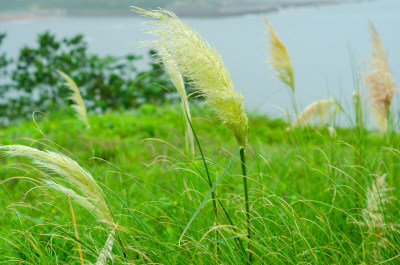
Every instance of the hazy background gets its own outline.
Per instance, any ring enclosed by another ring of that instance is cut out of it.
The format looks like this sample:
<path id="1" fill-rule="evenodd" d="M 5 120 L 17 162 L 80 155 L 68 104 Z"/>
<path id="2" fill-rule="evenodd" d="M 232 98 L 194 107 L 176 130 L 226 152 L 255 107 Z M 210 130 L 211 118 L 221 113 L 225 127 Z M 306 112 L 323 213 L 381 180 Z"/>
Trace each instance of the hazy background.
<path id="1" fill-rule="evenodd" d="M 270 20 L 276 31 L 287 47 L 293 63 L 297 95 L 300 110 L 316 100 L 335 97 L 340 101 L 348 112 L 352 112 L 352 94 L 358 85 L 362 85 L 362 75 L 368 70 L 364 63 L 369 58 L 370 48 L 369 21 L 374 23 L 387 50 L 389 64 L 396 82 L 400 83 L 400 0 L 350 1 L 338 4 L 333 1 L 311 1 L 318 4 L 310 5 L 310 1 L 293 1 L 297 3 L 308 3 L 304 6 L 285 6 L 266 12 L 246 13 L 226 16 L 200 17 L 183 17 L 184 21 L 201 34 L 214 47 L 220 52 L 238 90 L 242 92 L 245 98 L 246 108 L 277 116 L 282 115 L 282 109 L 291 109 L 290 99 L 287 87 L 280 83 L 266 63 L 268 59 L 267 32 L 261 13 L 265 14 Z M 109 14 L 108 16 L 92 14 L 93 16 L 64 14 L 39 18 L 26 18 L 0 21 L 0 31 L 8 34 L 2 48 L 11 56 L 17 56 L 19 49 L 25 44 L 34 45 L 38 34 L 48 30 L 60 37 L 71 36 L 82 32 L 89 45 L 90 52 L 102 55 L 123 55 L 129 53 L 145 55 L 148 51 L 136 44 L 151 37 L 143 32 L 145 28 L 144 18 L 133 15 L 126 6 L 136 5 L 147 7 L 166 6 L 173 1 L 168 0 L 150 1 L 137 1 L 119 0 L 115 1 L 97 0 L 80 1 L 76 0 L 41 0 L 37 1 L 19 0 L 0 0 L 1 10 L 17 10 L 33 8 L 67 8 L 83 10 L 92 7 L 108 9 L 110 8 L 121 9 L 127 12 L 127 16 Z M 259 2 L 287 3 L 288 1 L 274 1 L 270 0 L 258 1 L 223 1 L 211 0 L 206 2 L 235 6 L 237 2 L 246 3 L 251 7 L 256 7 Z M 202 5 L 205 1 L 184 1 Z M 138 67 L 147 67 L 144 60 Z"/>

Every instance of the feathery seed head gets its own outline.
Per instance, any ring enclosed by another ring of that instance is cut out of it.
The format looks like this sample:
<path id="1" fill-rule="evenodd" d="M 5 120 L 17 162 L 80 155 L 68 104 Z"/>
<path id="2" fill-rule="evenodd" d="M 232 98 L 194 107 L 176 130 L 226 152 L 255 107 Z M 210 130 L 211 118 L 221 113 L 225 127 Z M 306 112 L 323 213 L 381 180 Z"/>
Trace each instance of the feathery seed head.
<path id="1" fill-rule="evenodd" d="M 371 186 L 367 188 L 366 197 L 366 208 L 362 212 L 363 218 L 365 223 L 369 228 L 371 232 L 381 234 L 384 227 L 385 223 L 384 209 L 386 205 L 390 200 L 389 193 L 390 189 L 386 181 L 386 174 L 375 176 Z"/>
<path id="2" fill-rule="evenodd" d="M 64 155 L 49 151 L 43 151 L 30 147 L 22 145 L 8 145 L 6 146 L 0 146 L 0 148 L 7 156 L 14 156 L 25 157 L 32 160 L 34 164 L 51 171 L 64 178 L 64 180 L 80 191 L 84 196 L 79 195 L 74 191 L 59 184 L 51 180 L 45 180 L 45 183 L 50 187 L 66 194 L 68 193 L 80 204 L 87 209 L 95 214 L 99 219 L 112 227 L 113 219 L 103 193 L 89 172 L 79 166 L 77 162 Z"/>
<path id="3" fill-rule="evenodd" d="M 195 153 L 194 142 L 194 137 L 193 132 L 190 125 L 191 118 L 188 100 L 183 79 L 181 74 L 176 64 L 173 60 L 170 55 L 163 46 L 159 46 L 158 53 L 162 60 L 165 68 L 170 76 L 172 82 L 177 90 L 179 95 L 181 99 L 183 110 L 186 122 L 186 133 L 190 148 L 190 152 L 194 158 Z"/>
<path id="4" fill-rule="evenodd" d="M 293 69 L 289 54 L 283 42 L 279 38 L 268 19 L 264 15 L 264 19 L 268 29 L 269 33 L 269 48 L 270 58 L 268 62 L 277 73 L 279 79 L 290 87 L 294 94 L 294 82 Z"/>
<path id="5" fill-rule="evenodd" d="M 234 86 L 229 74 L 218 52 L 214 49 L 197 33 L 179 19 L 176 15 L 171 12 L 161 9 L 153 11 L 147 11 L 136 7 L 132 7 L 135 11 L 147 17 L 155 19 L 147 23 L 151 25 L 148 31 L 157 37 L 156 41 L 149 42 L 145 45 L 158 49 L 161 45 L 165 49 L 175 63 L 180 73 L 189 79 L 192 85 L 200 90 L 206 98 L 206 103 L 215 109 L 222 121 L 233 133 L 239 146 L 243 148 L 246 146 L 247 140 L 248 118 L 244 111 L 243 102 L 243 97 L 234 90 Z"/>
<path id="6" fill-rule="evenodd" d="M 319 117 L 321 122 L 323 122 L 327 117 L 330 113 L 333 117 L 340 109 L 337 102 L 333 100 L 320 100 L 315 102 L 314 102 L 307 107 L 297 118 L 292 124 L 291 127 L 294 128 L 300 126 L 305 126 L 309 120 L 313 117 L 315 117 L 313 118 Z M 331 110 L 331 107 L 336 107 L 331 112 L 328 111 Z"/>
<path id="7" fill-rule="evenodd" d="M 65 82 L 64 84 L 70 89 L 72 93 L 69 98 L 69 99 L 73 101 L 74 103 L 71 108 L 74 108 L 76 112 L 76 117 L 80 120 L 85 123 L 86 126 L 89 130 L 90 126 L 87 115 L 87 111 L 83 101 L 82 97 L 76 84 L 70 76 L 59 70 L 57 70 L 58 74 L 59 74 L 64 78 Z"/>
<path id="8" fill-rule="evenodd" d="M 373 111 L 373 116 L 383 132 L 387 129 L 387 121 L 389 108 L 393 98 L 393 93 L 398 90 L 396 87 L 388 66 L 385 49 L 375 27 L 370 22 L 370 27 L 372 42 L 372 51 L 371 55 L 372 59 L 366 63 L 370 66 L 372 72 L 364 75 L 364 80 L 369 88 L 369 93 L 368 95 L 371 99 L 371 106 Z"/>

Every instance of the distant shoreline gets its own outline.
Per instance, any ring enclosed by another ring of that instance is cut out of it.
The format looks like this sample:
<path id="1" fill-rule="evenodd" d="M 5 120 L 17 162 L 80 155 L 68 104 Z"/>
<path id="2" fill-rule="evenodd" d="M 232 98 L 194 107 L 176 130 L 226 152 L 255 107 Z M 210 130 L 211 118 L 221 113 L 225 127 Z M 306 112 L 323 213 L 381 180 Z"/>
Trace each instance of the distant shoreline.
<path id="1" fill-rule="evenodd" d="M 315 6 L 321 6 L 342 4 L 358 2 L 369 2 L 374 0 L 320 0 L 317 2 L 310 0 L 305 0 L 300 2 L 291 2 L 291 1 L 276 3 L 258 3 L 242 5 L 241 4 L 219 5 L 213 5 L 200 3 L 196 4 L 175 4 L 169 5 L 166 9 L 170 10 L 182 17 L 218 17 L 233 16 L 249 14 L 272 13 L 284 8 L 292 7 L 296 8 L 300 7 Z M 129 10 L 40 10 L 36 11 L 32 11 L 13 13 L 0 13 L 0 22 L 17 20 L 36 19 L 64 16 L 129 16 L 135 16 L 136 14 Z"/>

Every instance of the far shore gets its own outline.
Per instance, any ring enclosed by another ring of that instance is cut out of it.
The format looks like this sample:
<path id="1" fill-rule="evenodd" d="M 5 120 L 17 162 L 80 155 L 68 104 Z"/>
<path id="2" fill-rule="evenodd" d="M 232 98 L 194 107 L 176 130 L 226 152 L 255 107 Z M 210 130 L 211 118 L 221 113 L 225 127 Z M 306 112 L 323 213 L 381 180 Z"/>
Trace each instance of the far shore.
<path id="1" fill-rule="evenodd" d="M 320 6 L 342 4 L 357 2 L 363 2 L 374 1 L 372 0 L 320 0 L 316 1 L 310 0 L 306 0 L 299 2 L 284 1 L 277 3 L 257 3 L 244 5 L 240 4 L 220 5 L 209 5 L 201 3 L 195 4 L 173 4 L 165 8 L 170 10 L 182 17 L 216 17 L 233 16 L 249 14 L 255 14 L 277 12 L 278 10 L 290 7 L 295 8 L 310 6 Z M 28 20 L 64 16 L 83 16 L 87 17 L 94 16 L 134 16 L 137 14 L 129 10 L 43 10 L 8 13 L 0 13 L 0 22 L 16 20 Z"/>

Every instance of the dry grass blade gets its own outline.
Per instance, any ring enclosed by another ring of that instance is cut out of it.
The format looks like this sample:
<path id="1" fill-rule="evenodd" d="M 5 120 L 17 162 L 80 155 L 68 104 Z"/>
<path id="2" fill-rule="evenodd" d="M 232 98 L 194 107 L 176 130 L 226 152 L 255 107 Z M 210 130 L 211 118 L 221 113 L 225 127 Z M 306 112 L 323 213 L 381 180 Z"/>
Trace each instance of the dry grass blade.
<path id="1" fill-rule="evenodd" d="M 214 49 L 197 33 L 184 23 L 174 13 L 164 10 L 148 11 L 135 7 L 133 7 L 136 12 L 150 18 L 155 19 L 149 22 L 151 26 L 149 32 L 157 37 L 156 41 L 146 43 L 146 45 L 157 49 L 161 46 L 166 50 L 176 64 L 181 74 L 189 79 L 192 85 L 200 90 L 206 98 L 206 103 L 214 109 L 224 124 L 232 131 L 239 146 L 243 148 L 247 145 L 248 118 L 244 111 L 243 101 L 243 97 L 236 92 L 230 76 L 218 52 Z"/>
<path id="2" fill-rule="evenodd" d="M 86 107 L 84 104 L 82 97 L 78 88 L 76 84 L 70 76 L 59 70 L 57 70 L 58 74 L 60 74 L 65 80 L 65 86 L 67 86 L 72 92 L 71 96 L 68 98 L 74 102 L 74 103 L 71 108 L 74 108 L 76 112 L 76 117 L 80 120 L 85 123 L 86 126 L 89 130 L 90 126 L 88 119 Z"/>
<path id="3" fill-rule="evenodd" d="M 389 69 L 385 49 L 374 25 L 370 22 L 370 28 L 372 43 L 371 54 L 372 60 L 368 61 L 367 63 L 370 67 L 372 71 L 364 76 L 364 80 L 369 89 L 369 96 L 371 100 L 372 113 L 376 122 L 380 127 L 382 131 L 386 131 L 387 127 L 389 108 L 392 102 L 393 94 L 396 90 L 395 83 Z"/>
<path id="4" fill-rule="evenodd" d="M 75 216 L 72 205 L 71 200 L 69 192 L 67 195 L 68 199 L 68 201 L 70 208 L 71 216 L 75 233 L 75 236 L 78 241 L 79 241 L 79 235 L 76 222 Z M 81 246 L 79 242 L 77 242 L 78 250 L 80 258 L 80 261 L 82 265 L 84 264 L 83 256 Z"/>
<path id="5" fill-rule="evenodd" d="M 314 118 L 314 121 L 318 116 L 320 120 L 320 122 L 324 122 L 329 115 L 330 114 L 334 115 L 335 114 L 336 114 L 339 109 L 339 108 L 336 101 L 332 100 L 321 100 L 314 102 L 307 107 L 298 117 L 291 125 L 291 129 L 292 128 L 308 125 L 307 124 L 311 118 Z M 333 110 L 332 107 L 336 107 Z M 332 109 L 331 113 L 329 110 L 331 110 Z"/>
<path id="6" fill-rule="evenodd" d="M 265 22 L 267 26 L 269 33 L 269 49 L 270 59 L 268 62 L 271 66 L 277 73 L 278 78 L 290 87 L 293 93 L 295 89 L 294 86 L 294 82 L 293 69 L 289 54 L 283 42 L 279 38 L 273 28 L 271 24 L 265 16 L 264 18 Z"/>

